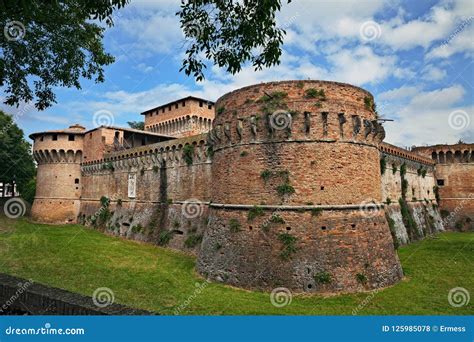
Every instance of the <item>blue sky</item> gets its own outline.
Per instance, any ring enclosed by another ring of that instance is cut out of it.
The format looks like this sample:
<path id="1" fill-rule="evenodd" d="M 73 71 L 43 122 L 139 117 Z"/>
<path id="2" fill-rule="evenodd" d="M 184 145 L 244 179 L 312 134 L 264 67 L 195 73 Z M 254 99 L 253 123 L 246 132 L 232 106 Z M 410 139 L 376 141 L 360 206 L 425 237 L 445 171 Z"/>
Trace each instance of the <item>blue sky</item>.
<path id="1" fill-rule="evenodd" d="M 474 142 L 473 96 L 474 92 L 474 1 L 326 1 L 296 0 L 284 5 L 278 16 L 278 24 L 287 31 L 281 65 L 255 73 L 251 66 L 245 67 L 238 75 L 229 75 L 222 69 L 209 65 L 204 82 L 197 83 L 179 71 L 186 44 L 175 13 L 179 8 L 179 0 L 147 1 L 133 1 L 114 15 L 115 26 L 105 32 L 105 49 L 116 57 L 116 62 L 106 68 L 106 81 L 101 84 L 83 81 L 83 90 L 56 88 L 58 103 L 44 112 L 37 112 L 29 106 L 21 106 L 20 110 L 2 107 L 16 116 L 16 121 L 26 134 L 36 131 L 62 128 L 78 122 L 89 128 L 95 127 L 94 114 L 98 111 L 110 111 L 114 125 L 125 126 L 127 121 L 142 120 L 141 111 L 184 96 L 194 95 L 214 100 L 227 92 L 247 85 L 266 81 L 290 79 L 318 79 L 345 82 L 363 87 L 374 94 L 380 114 L 395 121 L 386 123 L 387 141 L 402 146 L 442 143 L 454 143 L 461 139 L 467 142 Z"/>

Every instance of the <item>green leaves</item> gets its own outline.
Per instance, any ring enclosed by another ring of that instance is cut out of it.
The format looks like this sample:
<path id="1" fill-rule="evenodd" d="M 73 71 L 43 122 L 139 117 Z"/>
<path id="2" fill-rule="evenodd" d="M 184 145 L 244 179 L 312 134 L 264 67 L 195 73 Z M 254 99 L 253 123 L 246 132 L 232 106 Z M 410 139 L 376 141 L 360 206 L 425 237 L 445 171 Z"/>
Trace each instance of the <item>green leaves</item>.
<path id="1" fill-rule="evenodd" d="M 104 51 L 102 41 L 105 28 L 93 21 L 105 22 L 106 26 L 113 26 L 112 13 L 127 4 L 128 0 L 93 1 L 65 0 L 47 2 L 36 0 L 17 2 L 19 1 L 5 0 L 0 13 L 0 27 L 2 28 L 13 20 L 18 23 L 15 27 L 21 31 L 13 40 L 4 34 L 0 36 L 0 85 L 5 87 L 4 91 L 6 95 L 5 103 L 12 106 L 18 106 L 22 101 L 27 102 L 35 100 L 36 109 L 43 110 L 56 102 L 56 97 L 53 91 L 53 87 L 74 87 L 81 90 L 80 78 L 92 79 L 96 82 L 104 82 L 103 66 L 111 64 L 115 59 Z"/>
<path id="2" fill-rule="evenodd" d="M 275 13 L 281 9 L 281 0 L 251 1 L 213 0 L 195 0 L 193 1 L 184 1 L 178 14 L 183 32 L 190 43 L 186 51 L 187 58 L 183 60 L 182 69 L 188 75 L 192 75 L 198 81 L 204 80 L 205 59 L 213 61 L 217 66 L 225 68 L 227 72 L 234 74 L 240 71 L 246 62 L 250 62 L 257 70 L 279 64 L 283 37 L 286 32 L 276 26 Z"/>

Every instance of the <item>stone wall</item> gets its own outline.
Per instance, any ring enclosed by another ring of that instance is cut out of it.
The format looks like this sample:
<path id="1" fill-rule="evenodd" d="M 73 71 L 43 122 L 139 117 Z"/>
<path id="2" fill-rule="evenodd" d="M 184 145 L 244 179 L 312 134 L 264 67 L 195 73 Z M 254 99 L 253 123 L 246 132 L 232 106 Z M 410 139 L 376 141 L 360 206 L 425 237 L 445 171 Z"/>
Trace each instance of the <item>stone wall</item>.
<path id="1" fill-rule="evenodd" d="M 381 153 L 381 165 L 385 166 L 382 176 L 382 197 L 385 204 L 386 215 L 392 234 L 396 246 L 406 244 L 412 241 L 422 239 L 428 235 L 444 230 L 443 223 L 438 208 L 435 192 L 436 182 L 434 173 L 435 165 L 432 160 L 384 142 L 380 147 Z M 402 191 L 402 181 L 405 180 L 405 193 Z"/>
<path id="2" fill-rule="evenodd" d="M 205 143 L 205 136 L 195 136 L 191 138 L 179 139 L 108 154 L 105 159 L 82 164 L 82 176 L 84 187 L 82 196 L 80 218 L 82 222 L 91 221 L 91 217 L 106 210 L 107 222 L 95 222 L 108 233 L 168 246 L 193 252 L 198 249 L 207 221 L 208 204 L 210 197 L 211 163 Z M 136 188 L 133 197 L 129 196 L 129 176 L 136 177 Z M 111 201 L 107 209 L 102 208 L 101 197 L 105 197 Z"/>
<path id="3" fill-rule="evenodd" d="M 436 163 L 435 173 L 436 177 L 440 200 L 440 208 L 444 217 L 446 228 L 458 230 L 474 230 L 474 144 L 461 143 L 452 145 L 439 145 L 413 148 L 413 151 L 427 157 L 431 157 Z"/>

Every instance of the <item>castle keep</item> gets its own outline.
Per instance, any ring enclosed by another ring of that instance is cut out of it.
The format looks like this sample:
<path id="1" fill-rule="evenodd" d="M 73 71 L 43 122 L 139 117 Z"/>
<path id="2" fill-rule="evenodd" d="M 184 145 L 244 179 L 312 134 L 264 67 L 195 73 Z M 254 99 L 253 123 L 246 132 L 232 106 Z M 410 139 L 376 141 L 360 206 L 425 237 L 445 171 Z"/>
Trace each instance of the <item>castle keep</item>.
<path id="1" fill-rule="evenodd" d="M 108 233 L 192 252 L 197 255 L 197 272 L 214 280 L 245 288 L 270 289 L 282 285 L 298 292 L 351 292 L 387 286 L 400 280 L 403 275 L 396 251 L 396 247 L 448 228 L 473 229 L 473 144 L 414 148 L 410 151 L 383 142 L 385 134 L 376 112 L 372 95 L 363 89 L 348 84 L 320 81 L 282 81 L 249 86 L 224 95 L 215 103 L 194 97 L 188 97 L 145 111 L 145 131 L 114 127 L 98 127 L 88 131 L 77 125 L 64 130 L 34 133 L 30 136 L 34 141 L 34 156 L 38 163 L 37 191 L 32 210 L 32 217 L 39 222 L 87 224 Z"/>

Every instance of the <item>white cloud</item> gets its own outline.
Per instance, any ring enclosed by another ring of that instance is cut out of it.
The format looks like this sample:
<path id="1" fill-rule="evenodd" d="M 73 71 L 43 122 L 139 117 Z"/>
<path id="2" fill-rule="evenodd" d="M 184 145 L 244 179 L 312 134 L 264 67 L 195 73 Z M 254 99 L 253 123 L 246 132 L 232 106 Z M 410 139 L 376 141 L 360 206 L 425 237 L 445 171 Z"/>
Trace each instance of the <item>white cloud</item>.
<path id="1" fill-rule="evenodd" d="M 419 91 L 415 94 L 415 89 L 408 87 L 403 87 L 386 92 L 379 96 L 383 98 L 393 100 L 394 103 L 399 98 L 402 102 L 395 112 L 389 113 L 390 118 L 395 118 L 395 122 L 389 122 L 385 124 L 387 135 L 386 141 L 400 146 L 404 146 L 408 144 L 421 145 L 443 143 L 455 143 L 459 138 L 469 136 L 469 131 L 471 136 L 474 123 L 472 115 L 474 109 L 472 105 L 459 105 L 463 99 L 465 92 L 464 88 L 459 85 L 454 85 L 450 87 L 437 89 L 430 91 Z M 466 113 L 470 116 L 470 126 L 463 127 L 462 129 L 455 129 L 450 123 L 449 115 L 457 109 Z"/>
<path id="2" fill-rule="evenodd" d="M 439 81 L 445 78 L 447 74 L 447 72 L 443 69 L 434 66 L 430 64 L 423 68 L 421 72 L 421 77 L 423 80 L 432 81 Z"/>

